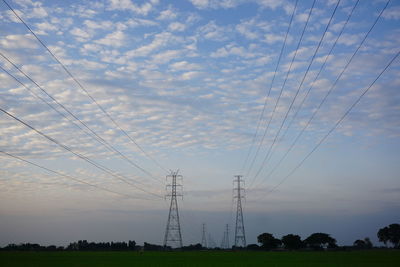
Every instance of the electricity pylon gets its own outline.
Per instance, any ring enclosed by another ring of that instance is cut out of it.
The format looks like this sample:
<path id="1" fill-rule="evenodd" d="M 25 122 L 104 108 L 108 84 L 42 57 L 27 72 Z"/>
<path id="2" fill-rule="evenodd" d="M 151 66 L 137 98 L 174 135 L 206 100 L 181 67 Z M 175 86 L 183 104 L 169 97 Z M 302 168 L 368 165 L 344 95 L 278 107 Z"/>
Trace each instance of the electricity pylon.
<path id="1" fill-rule="evenodd" d="M 241 199 L 244 198 L 244 188 L 242 187 L 242 183 L 244 186 L 244 180 L 242 179 L 242 175 L 235 175 L 234 184 L 235 185 L 236 183 L 236 187 L 234 187 L 235 194 L 234 198 L 236 199 L 237 207 L 236 216 L 235 237 L 235 247 L 241 247 L 239 246 L 245 247 L 246 245 L 245 228 L 244 229 L 243 211 Z"/>
<path id="2" fill-rule="evenodd" d="M 226 224 L 226 225 L 223 237 L 221 244 L 221 248 L 224 249 L 229 249 L 229 224 Z"/>
<path id="3" fill-rule="evenodd" d="M 201 244 L 203 248 L 206 248 L 207 246 L 206 231 L 206 225 L 204 222 L 202 225 L 202 239 Z"/>
<path id="4" fill-rule="evenodd" d="M 164 247 L 169 246 L 174 248 L 178 247 L 182 247 L 182 238 L 180 225 L 178 207 L 177 200 L 177 196 L 182 196 L 182 185 L 177 183 L 177 179 L 183 180 L 182 175 L 178 175 L 179 170 L 175 172 L 171 171 L 171 174 L 166 176 L 166 180 L 171 179 L 171 183 L 167 185 L 167 190 L 171 189 L 171 193 L 166 195 L 166 197 L 170 197 L 171 199 L 169 212 L 167 224 L 165 233 L 164 242 Z M 177 191 L 177 186 L 181 189 L 179 193 Z"/>
<path id="5" fill-rule="evenodd" d="M 217 246 L 212 237 L 210 233 L 208 235 L 208 247 L 209 249 L 216 248 Z"/>

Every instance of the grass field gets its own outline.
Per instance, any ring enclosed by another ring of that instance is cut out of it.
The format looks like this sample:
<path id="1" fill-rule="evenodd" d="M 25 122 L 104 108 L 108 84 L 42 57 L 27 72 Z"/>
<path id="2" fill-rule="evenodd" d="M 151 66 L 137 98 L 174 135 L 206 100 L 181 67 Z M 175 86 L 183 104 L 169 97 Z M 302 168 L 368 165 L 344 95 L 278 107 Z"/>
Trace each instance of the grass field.
<path id="1" fill-rule="evenodd" d="M 377 266 L 381 267 L 392 266 L 400 266 L 400 251 L 363 251 L 341 252 L 206 252 L 146 252 L 142 253 L 132 252 L 0 252 L 0 267 L 17 266 L 39 266 L 44 267 L 49 266 L 54 267 L 97 266 L 180 266 L 286 266 L 353 266 Z"/>

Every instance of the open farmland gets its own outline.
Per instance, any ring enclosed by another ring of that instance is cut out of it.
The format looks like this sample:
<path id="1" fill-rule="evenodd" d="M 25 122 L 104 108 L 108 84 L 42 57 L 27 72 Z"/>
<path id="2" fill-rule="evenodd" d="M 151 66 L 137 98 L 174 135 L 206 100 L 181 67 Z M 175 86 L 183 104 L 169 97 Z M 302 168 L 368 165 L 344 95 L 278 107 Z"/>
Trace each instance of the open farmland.
<path id="1" fill-rule="evenodd" d="M 202 252 L 146 252 L 142 253 L 134 252 L 0 252 L 0 264 L 2 267 L 21 266 L 39 266 L 43 267 L 50 266 L 98 266 L 189 266 L 326 266 L 386 266 L 399 266 L 400 258 L 400 251 L 363 251 L 341 252 L 215 252 L 206 251 Z"/>

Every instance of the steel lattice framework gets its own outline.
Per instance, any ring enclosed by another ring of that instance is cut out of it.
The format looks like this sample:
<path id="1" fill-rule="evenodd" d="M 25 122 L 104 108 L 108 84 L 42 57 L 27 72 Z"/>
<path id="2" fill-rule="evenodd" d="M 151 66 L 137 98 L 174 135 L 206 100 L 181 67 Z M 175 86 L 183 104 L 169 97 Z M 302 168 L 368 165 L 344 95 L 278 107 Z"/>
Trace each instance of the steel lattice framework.
<path id="1" fill-rule="evenodd" d="M 244 185 L 244 180 L 242 179 L 242 175 L 235 175 L 234 184 L 236 184 L 236 187 L 234 187 L 235 194 L 234 198 L 236 199 L 237 207 L 236 217 L 235 236 L 235 247 L 246 247 L 245 226 L 244 228 L 243 211 L 241 199 L 244 198 L 244 188 L 242 184 Z"/>
<path id="2" fill-rule="evenodd" d="M 182 237 L 179 218 L 178 205 L 177 200 L 177 196 L 182 196 L 182 184 L 177 183 L 178 178 L 181 182 L 183 178 L 182 175 L 178 175 L 179 170 L 175 172 L 171 171 L 171 174 L 165 177 L 172 182 L 169 184 L 167 184 L 167 190 L 172 193 L 166 195 L 166 197 L 170 197 L 171 201 L 165 234 L 164 241 L 164 247 L 171 246 L 169 247 L 178 248 L 182 247 Z M 177 192 L 177 188 L 180 188 L 179 192 Z"/>

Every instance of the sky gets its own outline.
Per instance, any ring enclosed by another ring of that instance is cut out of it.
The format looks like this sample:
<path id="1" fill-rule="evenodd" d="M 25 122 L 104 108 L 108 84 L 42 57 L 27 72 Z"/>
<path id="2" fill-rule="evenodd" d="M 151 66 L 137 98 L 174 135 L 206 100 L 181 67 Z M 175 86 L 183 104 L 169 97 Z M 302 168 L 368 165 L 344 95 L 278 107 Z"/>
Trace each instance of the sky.
<path id="1" fill-rule="evenodd" d="M 245 181 L 244 218 L 248 244 L 256 243 L 256 236 L 266 231 L 278 237 L 291 233 L 305 237 L 315 232 L 328 232 L 342 244 L 350 245 L 357 239 L 369 236 L 377 246 L 376 231 L 390 223 L 400 223 L 400 119 L 400 60 L 396 58 L 400 45 L 400 2 L 393 0 L 358 1 L 349 0 L 297 1 L 248 0 L 199 0 L 169 1 L 153 0 L 53 1 L 7 0 L 9 4 L 49 50 L 48 52 L 2 0 L 0 4 L 0 109 L 0 241 L 0 245 L 24 242 L 64 245 L 79 239 L 94 241 L 132 241 L 162 244 L 169 209 L 166 187 L 168 170 L 180 170 L 183 198 L 178 199 L 184 245 L 201 242 L 201 224 L 205 223 L 215 242 L 219 245 L 226 224 L 230 224 L 232 241 L 236 206 L 232 200 L 234 175 L 242 174 Z M 50 55 L 50 50 L 72 76 Z M 48 168 L 53 172 L 31 165 L 27 161 Z"/>

